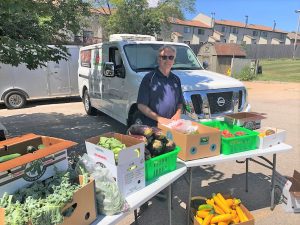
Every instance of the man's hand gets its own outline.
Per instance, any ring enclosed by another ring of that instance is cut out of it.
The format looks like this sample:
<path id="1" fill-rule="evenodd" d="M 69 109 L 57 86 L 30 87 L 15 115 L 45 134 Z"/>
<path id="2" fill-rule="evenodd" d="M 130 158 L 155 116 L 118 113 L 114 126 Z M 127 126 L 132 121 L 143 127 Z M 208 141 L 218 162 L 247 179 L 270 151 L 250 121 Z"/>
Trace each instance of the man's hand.
<path id="1" fill-rule="evenodd" d="M 167 125 L 172 122 L 174 121 L 171 119 L 166 118 L 162 117 L 159 117 L 157 121 L 158 121 L 158 123 L 162 124 Z"/>
<path id="2" fill-rule="evenodd" d="M 182 105 L 181 103 L 178 107 L 177 111 L 176 112 L 172 118 L 170 119 L 175 120 L 179 120 L 181 115 L 181 111 Z"/>

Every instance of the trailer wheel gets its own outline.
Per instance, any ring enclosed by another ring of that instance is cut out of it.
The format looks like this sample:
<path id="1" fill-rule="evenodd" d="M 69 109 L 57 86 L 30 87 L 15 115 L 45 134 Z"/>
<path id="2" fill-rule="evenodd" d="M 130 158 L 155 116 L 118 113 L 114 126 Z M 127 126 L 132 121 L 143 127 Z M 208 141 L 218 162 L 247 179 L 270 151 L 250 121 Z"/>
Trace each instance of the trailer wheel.
<path id="1" fill-rule="evenodd" d="M 88 92 L 88 90 L 85 90 L 83 97 L 83 102 L 85 110 L 88 115 L 96 115 L 97 111 L 94 107 L 91 106 L 90 99 Z"/>
<path id="2" fill-rule="evenodd" d="M 8 93 L 7 93 L 4 98 L 4 102 L 7 108 L 10 109 L 18 109 L 24 107 L 26 103 L 26 98 L 24 94 L 18 91 L 12 91 Z"/>

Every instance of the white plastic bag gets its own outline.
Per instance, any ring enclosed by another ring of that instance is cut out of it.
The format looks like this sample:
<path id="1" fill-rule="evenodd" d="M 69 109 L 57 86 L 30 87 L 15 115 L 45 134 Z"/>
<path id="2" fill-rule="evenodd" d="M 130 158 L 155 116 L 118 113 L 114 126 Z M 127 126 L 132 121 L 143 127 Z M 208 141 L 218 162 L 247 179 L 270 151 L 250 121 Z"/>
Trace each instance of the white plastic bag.
<path id="1" fill-rule="evenodd" d="M 81 158 L 81 162 L 89 173 L 95 180 L 96 194 L 97 206 L 99 214 L 108 215 L 113 215 L 122 212 L 128 211 L 129 207 L 128 203 L 126 201 L 120 192 L 118 186 L 111 174 L 109 170 L 101 167 L 102 166 L 93 161 L 94 160 L 85 153 Z"/>
<path id="2" fill-rule="evenodd" d="M 189 120 L 180 119 L 175 121 L 174 121 L 168 124 L 167 126 L 179 132 L 187 134 L 195 133 L 196 132 L 198 128 L 197 126 L 193 126 L 191 121 Z"/>

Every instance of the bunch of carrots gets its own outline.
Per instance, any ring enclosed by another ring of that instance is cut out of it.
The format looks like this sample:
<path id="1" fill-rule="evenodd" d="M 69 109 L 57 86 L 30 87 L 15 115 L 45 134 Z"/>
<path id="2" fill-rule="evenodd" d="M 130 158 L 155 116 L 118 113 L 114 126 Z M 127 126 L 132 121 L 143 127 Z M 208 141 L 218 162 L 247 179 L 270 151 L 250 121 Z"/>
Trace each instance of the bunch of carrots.
<path id="1" fill-rule="evenodd" d="M 195 218 L 200 225 L 222 225 L 237 224 L 241 222 L 245 222 L 249 220 L 245 213 L 241 210 L 240 203 L 241 203 L 240 199 L 232 198 L 226 199 L 219 193 L 213 194 L 211 199 L 206 199 L 206 204 L 199 205 Z"/>

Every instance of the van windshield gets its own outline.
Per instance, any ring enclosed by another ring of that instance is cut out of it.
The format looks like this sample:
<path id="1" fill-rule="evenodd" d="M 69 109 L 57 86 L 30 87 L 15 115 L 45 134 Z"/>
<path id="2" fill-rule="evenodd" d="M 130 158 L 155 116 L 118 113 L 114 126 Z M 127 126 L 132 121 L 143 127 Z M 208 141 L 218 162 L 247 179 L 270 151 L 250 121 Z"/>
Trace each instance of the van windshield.
<path id="1" fill-rule="evenodd" d="M 151 70 L 155 69 L 158 65 L 157 59 L 158 49 L 164 44 L 129 44 L 124 46 L 124 50 L 131 68 L 133 70 L 137 72 Z M 172 70 L 199 70 L 203 69 L 192 50 L 185 46 L 175 45 L 171 45 L 177 49 L 176 58 Z"/>

